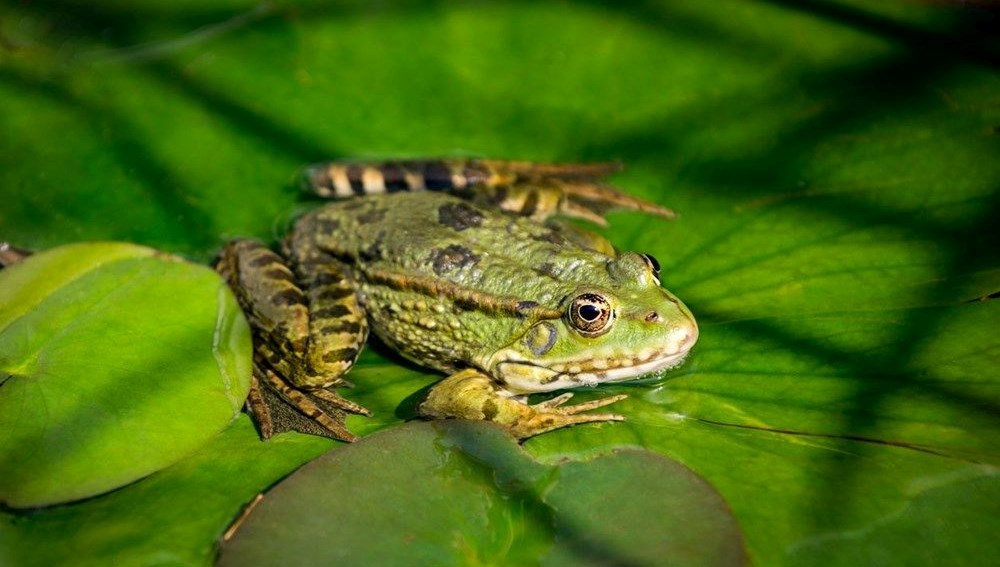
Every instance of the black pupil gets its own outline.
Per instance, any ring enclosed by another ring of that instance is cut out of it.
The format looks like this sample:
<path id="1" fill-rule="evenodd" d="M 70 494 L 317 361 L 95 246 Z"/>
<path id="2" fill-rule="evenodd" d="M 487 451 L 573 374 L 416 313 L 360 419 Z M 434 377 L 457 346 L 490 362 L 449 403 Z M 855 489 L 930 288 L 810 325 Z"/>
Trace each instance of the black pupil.
<path id="1" fill-rule="evenodd" d="M 601 309 L 593 305 L 587 304 L 580 306 L 579 313 L 582 318 L 587 321 L 594 321 L 599 317 L 601 313 Z"/>
<path id="2" fill-rule="evenodd" d="M 647 260 L 650 264 L 654 272 L 658 274 L 660 271 L 660 265 L 656 258 L 650 254 L 642 254 Z"/>

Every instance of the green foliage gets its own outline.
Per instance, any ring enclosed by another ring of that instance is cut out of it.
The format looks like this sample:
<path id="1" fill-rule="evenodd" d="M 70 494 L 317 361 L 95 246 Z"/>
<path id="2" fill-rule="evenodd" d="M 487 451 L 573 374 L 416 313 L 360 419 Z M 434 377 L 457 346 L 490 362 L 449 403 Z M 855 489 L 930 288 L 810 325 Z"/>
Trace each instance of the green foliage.
<path id="1" fill-rule="evenodd" d="M 212 270 L 158 254 L 154 250 L 127 244 L 75 244 L 38 254 L 0 272 L 0 287 L 6 298 L 0 306 L 0 370 L 4 377 L 0 397 L 0 502 L 15 507 L 41 506 L 89 497 L 125 485 L 186 457 L 229 424 L 241 409 L 250 386 L 249 330 L 229 289 Z"/>
<path id="2" fill-rule="evenodd" d="M 492 425 L 465 422 L 414 423 L 377 434 L 342 450 L 329 452 L 286 479 L 265 498 L 222 551 L 220 565 L 531 565 L 664 565 L 739 565 L 745 560 L 742 538 L 724 502 L 705 482 L 680 465 L 649 452 L 621 451 L 591 460 L 543 467 L 524 453 L 511 438 Z M 642 521 L 656 517 L 658 528 L 649 530 Z"/>
<path id="3" fill-rule="evenodd" d="M 678 460 L 713 486 L 733 511 L 755 565 L 976 564 L 1000 551 L 996 545 L 1000 414 L 998 308 L 1000 254 L 995 244 L 1000 210 L 998 46 L 988 27 L 996 12 L 937 3 L 772 0 L 675 3 L 418 3 L 338 4 L 145 2 L 21 3 L 0 24 L 0 133 L 0 238 L 35 250 L 81 240 L 128 240 L 207 262 L 224 238 L 249 235 L 275 242 L 303 204 L 289 185 L 302 163 L 330 158 L 469 154 L 531 160 L 621 160 L 629 166 L 615 183 L 677 210 L 682 218 L 670 223 L 629 214 L 614 215 L 606 234 L 617 246 L 655 254 L 663 266 L 664 284 L 687 303 L 701 324 L 701 340 L 686 365 L 659 382 L 609 387 L 579 397 L 630 394 L 617 408 L 628 422 L 576 427 L 531 439 L 524 449 L 546 467 L 634 446 Z M 95 562 L 191 564 L 212 561 L 212 543 L 243 503 L 333 443 L 294 434 L 257 444 L 245 418 L 193 457 L 117 492 L 76 505 L 2 516 L 0 560 L 23 565 L 49 541 L 37 564 Z M 353 430 L 366 434 L 402 423 L 433 375 L 406 365 L 378 345 L 362 356 L 349 396 L 377 412 L 373 419 L 350 418 Z M 634 519 L 646 530 L 674 529 L 655 516 Z M 129 531 L 128 522 L 157 526 L 156 534 Z"/>

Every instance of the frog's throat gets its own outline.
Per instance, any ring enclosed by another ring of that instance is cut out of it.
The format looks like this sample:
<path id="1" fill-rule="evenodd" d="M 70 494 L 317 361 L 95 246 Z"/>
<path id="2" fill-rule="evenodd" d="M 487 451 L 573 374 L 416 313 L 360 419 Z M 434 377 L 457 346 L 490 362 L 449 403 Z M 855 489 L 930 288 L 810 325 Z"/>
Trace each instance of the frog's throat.
<path id="1" fill-rule="evenodd" d="M 681 364 L 688 353 L 687 349 L 675 351 L 648 349 L 629 356 L 587 359 L 575 361 L 546 363 L 523 359 L 513 350 L 500 351 L 494 361 L 495 374 L 509 392 L 516 394 L 543 392 L 629 380 L 646 375 L 665 371 Z"/>

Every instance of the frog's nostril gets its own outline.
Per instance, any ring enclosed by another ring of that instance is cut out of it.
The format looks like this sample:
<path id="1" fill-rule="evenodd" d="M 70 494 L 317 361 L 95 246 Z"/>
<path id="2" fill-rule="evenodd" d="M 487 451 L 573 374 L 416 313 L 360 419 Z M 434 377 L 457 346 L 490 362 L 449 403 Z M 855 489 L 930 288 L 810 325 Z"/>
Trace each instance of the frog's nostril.
<path id="1" fill-rule="evenodd" d="M 645 321 L 647 322 L 654 323 L 660 320 L 660 317 L 658 313 L 654 311 L 651 312 L 645 316 Z"/>

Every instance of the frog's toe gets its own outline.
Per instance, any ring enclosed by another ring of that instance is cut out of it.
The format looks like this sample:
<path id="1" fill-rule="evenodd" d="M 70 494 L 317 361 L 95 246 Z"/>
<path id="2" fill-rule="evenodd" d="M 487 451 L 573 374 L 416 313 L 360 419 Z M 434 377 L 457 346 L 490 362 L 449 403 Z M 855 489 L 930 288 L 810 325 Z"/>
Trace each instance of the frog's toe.
<path id="1" fill-rule="evenodd" d="M 509 426 L 512 432 L 518 439 L 524 439 L 556 429 L 579 424 L 610 421 L 622 421 L 626 418 L 622 415 L 610 413 L 583 413 L 591 410 L 606 406 L 626 398 L 624 394 L 607 397 L 578 404 L 563 406 L 574 394 L 567 392 L 541 403 L 525 406 L 526 410 L 522 412 L 519 419 Z"/>
<path id="2" fill-rule="evenodd" d="M 309 392 L 313 396 L 330 404 L 337 408 L 351 413 L 358 414 L 370 417 L 372 413 L 370 410 L 329 390 L 320 388 Z"/>
<path id="3" fill-rule="evenodd" d="M 589 403 L 560 408 L 548 408 L 536 409 L 533 405 L 531 411 L 509 426 L 511 433 L 517 438 L 521 440 L 557 429 L 580 424 L 613 421 L 622 421 L 626 418 L 622 415 L 609 413 L 600 414 L 576 413 L 599 407 Z"/>
<path id="4" fill-rule="evenodd" d="M 289 423 L 279 426 L 274 417 L 274 411 L 288 413 L 281 405 L 269 402 L 266 406 L 267 413 L 258 413 L 258 408 L 253 409 L 261 431 L 262 437 L 266 438 L 273 434 L 291 430 L 295 430 L 328 437 L 347 442 L 357 441 L 357 436 L 347 429 L 344 423 L 344 415 L 335 410 L 351 411 L 361 409 L 354 413 L 364 413 L 368 410 L 333 393 L 322 389 L 303 390 L 289 384 L 274 372 L 266 368 L 259 368 L 256 374 L 263 383 L 284 402 L 291 415 L 297 413 L 307 419 L 292 418 L 296 423 Z M 318 403 L 326 403 L 329 407 L 325 409 Z M 260 418 L 267 414 L 266 422 Z M 317 394 L 322 391 L 326 394 Z"/>
<path id="5" fill-rule="evenodd" d="M 533 408 L 543 410 L 550 408 L 558 408 L 559 413 L 567 415 L 573 415 L 612 404 L 629 397 L 624 394 L 620 394 L 569 406 L 562 406 L 565 402 L 572 398 L 573 394 L 568 392 L 551 399 L 532 406 Z M 625 419 L 623 418 L 617 420 Z"/>
<path id="6" fill-rule="evenodd" d="M 531 406 L 536 409 L 541 409 L 557 407 L 561 405 L 573 397 L 573 393 L 567 392 L 550 399 Z"/>

